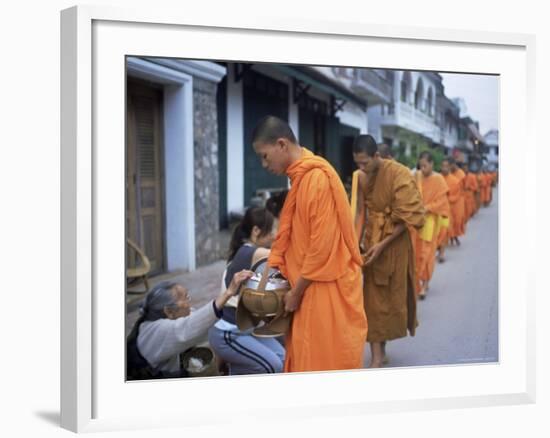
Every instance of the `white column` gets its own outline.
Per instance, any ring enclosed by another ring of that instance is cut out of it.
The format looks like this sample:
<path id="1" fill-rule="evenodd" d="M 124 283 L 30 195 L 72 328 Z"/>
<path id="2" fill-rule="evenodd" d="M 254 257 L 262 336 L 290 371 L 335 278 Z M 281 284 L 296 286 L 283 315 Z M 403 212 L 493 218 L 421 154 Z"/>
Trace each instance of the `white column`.
<path id="1" fill-rule="evenodd" d="M 194 166 L 192 89 L 192 77 L 185 85 L 170 85 L 165 87 L 164 94 L 165 175 L 166 209 L 166 233 L 167 265 L 168 271 L 187 269 L 191 271 L 195 269 L 195 231 L 194 198 Z"/>
<path id="2" fill-rule="evenodd" d="M 242 80 L 238 82 L 234 82 L 234 72 L 231 65 L 227 72 L 227 213 L 234 211 L 238 211 L 244 208 L 244 132 L 244 110 L 243 99 Z"/>

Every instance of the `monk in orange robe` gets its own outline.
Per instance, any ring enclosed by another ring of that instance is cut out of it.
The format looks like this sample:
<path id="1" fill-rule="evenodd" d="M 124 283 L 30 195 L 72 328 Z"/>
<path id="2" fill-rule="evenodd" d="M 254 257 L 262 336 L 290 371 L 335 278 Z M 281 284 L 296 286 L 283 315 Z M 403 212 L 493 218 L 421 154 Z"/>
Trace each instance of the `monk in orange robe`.
<path id="1" fill-rule="evenodd" d="M 466 220 L 470 220 L 473 216 L 475 214 L 476 208 L 475 194 L 479 189 L 477 179 L 475 174 L 469 171 L 469 170 L 466 166 L 465 192 L 466 208 Z"/>
<path id="2" fill-rule="evenodd" d="M 450 207 L 447 195 L 449 191 L 449 189 L 442 175 L 433 170 L 433 155 L 428 151 L 423 151 L 419 158 L 420 171 L 416 173 L 416 176 L 422 199 L 427 214 L 425 226 L 417 234 L 416 251 L 417 274 L 420 281 L 420 288 L 418 295 L 420 299 L 424 299 L 429 288 L 429 282 L 433 274 L 435 263 L 435 255 L 437 248 L 439 232 L 444 223 L 450 216 Z"/>
<path id="3" fill-rule="evenodd" d="M 353 148 L 354 159 L 360 170 L 359 193 L 357 197 L 357 210 L 356 217 L 367 217 L 362 223 L 357 235 L 365 249 L 364 282 L 364 303 L 369 325 L 367 340 L 371 348 L 371 360 L 369 367 L 376 368 L 385 363 L 385 346 L 387 341 L 407 336 L 408 331 L 413 337 L 417 326 L 415 286 L 416 281 L 413 244 L 411 237 L 412 231 L 421 228 L 424 222 L 424 210 L 416 184 L 408 168 L 391 159 L 382 159 L 374 138 L 369 135 L 361 135 L 356 138 Z"/>
<path id="4" fill-rule="evenodd" d="M 458 226 L 462 220 L 463 211 L 461 182 L 452 174 L 451 169 L 450 158 L 447 158 L 442 161 L 441 168 L 441 173 L 445 180 L 449 189 L 447 196 L 450 207 L 450 218 L 448 227 L 442 227 L 438 241 L 439 251 L 438 258 L 439 262 L 444 262 L 445 247 L 448 241 L 458 237 L 460 231 Z"/>
<path id="5" fill-rule="evenodd" d="M 485 171 L 483 171 L 478 174 L 478 179 L 480 187 L 480 205 L 484 206 L 485 208 L 488 204 L 488 200 L 489 196 L 488 188 L 489 182 L 487 177 Z"/>
<path id="6" fill-rule="evenodd" d="M 288 175 L 292 184 L 281 211 L 278 231 L 268 259 L 269 266 L 278 268 L 290 283 L 291 289 L 285 296 L 285 310 L 293 313 L 292 323 L 285 342 L 286 352 L 284 372 L 356 369 L 363 367 L 363 355 L 368 326 L 363 303 L 361 267 L 362 262 L 346 193 L 339 176 L 327 161 L 299 145 L 292 131 L 286 122 L 273 116 L 267 116 L 260 121 L 253 133 L 253 146 L 265 169 L 277 175 Z"/>
<path id="7" fill-rule="evenodd" d="M 475 201 L 475 210 L 474 214 L 477 214 L 481 206 L 481 202 L 482 184 L 481 172 L 479 170 L 473 175 L 475 175 L 477 183 L 477 190 L 476 190 L 474 195 Z"/>
<path id="8" fill-rule="evenodd" d="M 465 199 L 465 178 L 466 176 L 464 172 L 458 165 L 453 157 L 446 158 L 450 165 L 451 173 L 459 182 L 459 198 L 452 208 L 451 214 L 453 222 L 453 229 L 452 234 L 455 236 L 450 238 L 451 244 L 461 245 L 458 238 L 464 235 L 466 231 L 466 222 Z"/>

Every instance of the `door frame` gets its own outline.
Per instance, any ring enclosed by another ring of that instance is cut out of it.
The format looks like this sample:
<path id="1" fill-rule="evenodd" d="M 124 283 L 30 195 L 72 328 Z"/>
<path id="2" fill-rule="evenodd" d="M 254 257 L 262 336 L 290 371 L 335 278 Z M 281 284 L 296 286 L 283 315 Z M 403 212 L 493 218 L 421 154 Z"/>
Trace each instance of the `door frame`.
<path id="1" fill-rule="evenodd" d="M 166 271 L 166 239 L 165 178 L 163 116 L 163 89 L 156 84 L 129 76 L 126 84 L 127 94 L 125 98 L 129 100 L 129 94 L 151 97 L 154 101 L 155 123 L 155 131 L 158 136 L 155 147 L 158 155 L 157 181 L 153 185 L 143 186 L 142 176 L 139 171 L 139 154 L 131 125 L 137 130 L 135 119 L 131 121 L 136 115 L 134 110 L 127 100 L 127 110 L 126 171 L 131 171 L 133 175 L 133 184 L 131 181 L 126 194 L 128 206 L 129 220 L 126 224 L 131 228 L 126 230 L 126 235 L 145 250 L 146 246 L 144 239 L 143 219 L 142 214 L 151 207 L 144 207 L 142 203 L 142 191 L 145 187 L 154 188 L 156 193 L 156 205 L 161 207 L 157 217 L 160 234 L 157 242 L 154 238 L 155 249 L 151 255 L 146 250 L 153 266 L 153 259 L 157 262 L 152 268 L 150 274 L 157 275 Z M 137 254 L 133 251 L 129 251 L 128 266 L 135 264 Z M 134 90 L 129 90 L 131 83 Z M 130 175 L 126 174 L 127 183 Z M 133 147 L 127 147 L 133 143 Z"/>
<path id="2" fill-rule="evenodd" d="M 166 268 L 168 272 L 182 269 L 191 271 L 196 269 L 195 239 L 194 173 L 193 92 L 193 76 L 143 59 L 132 57 L 127 57 L 127 75 L 147 80 L 164 85 L 163 107 L 164 117 L 163 135 L 164 133 L 165 192 Z"/>

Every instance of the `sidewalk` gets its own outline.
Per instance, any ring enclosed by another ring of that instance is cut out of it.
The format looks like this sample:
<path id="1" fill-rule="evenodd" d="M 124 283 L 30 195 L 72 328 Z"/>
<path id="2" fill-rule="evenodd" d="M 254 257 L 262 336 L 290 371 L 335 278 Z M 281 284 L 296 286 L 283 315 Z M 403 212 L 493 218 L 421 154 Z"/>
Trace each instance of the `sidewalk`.
<path id="1" fill-rule="evenodd" d="M 161 281 L 168 280 L 179 283 L 188 289 L 192 307 L 198 308 L 206 304 L 217 296 L 220 292 L 222 275 L 225 268 L 225 260 L 219 261 L 199 268 L 192 272 L 183 272 L 160 275 L 149 279 L 150 288 L 152 288 Z M 140 282 L 134 286 L 130 287 L 126 293 L 126 335 L 128 335 L 139 315 L 139 307 L 146 293 L 130 293 L 133 291 L 144 291 L 144 284 Z"/>

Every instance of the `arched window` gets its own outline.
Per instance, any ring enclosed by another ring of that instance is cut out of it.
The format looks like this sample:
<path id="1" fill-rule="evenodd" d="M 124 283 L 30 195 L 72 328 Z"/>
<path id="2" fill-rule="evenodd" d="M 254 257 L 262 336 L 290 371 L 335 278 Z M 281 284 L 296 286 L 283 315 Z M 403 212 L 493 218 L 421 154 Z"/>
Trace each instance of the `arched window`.
<path id="1" fill-rule="evenodd" d="M 401 101 L 404 102 L 408 102 L 408 96 L 410 92 L 411 88 L 412 81 L 411 79 L 411 75 L 409 71 L 405 71 L 402 76 L 401 85 Z"/>
<path id="2" fill-rule="evenodd" d="M 428 115 L 431 116 L 433 115 L 433 92 L 431 86 L 428 91 L 426 102 L 426 107 Z"/>
<path id="3" fill-rule="evenodd" d="M 419 78 L 417 84 L 415 93 L 414 104 L 415 109 L 419 109 L 422 110 L 422 103 L 424 96 L 424 90 L 422 78 Z"/>

